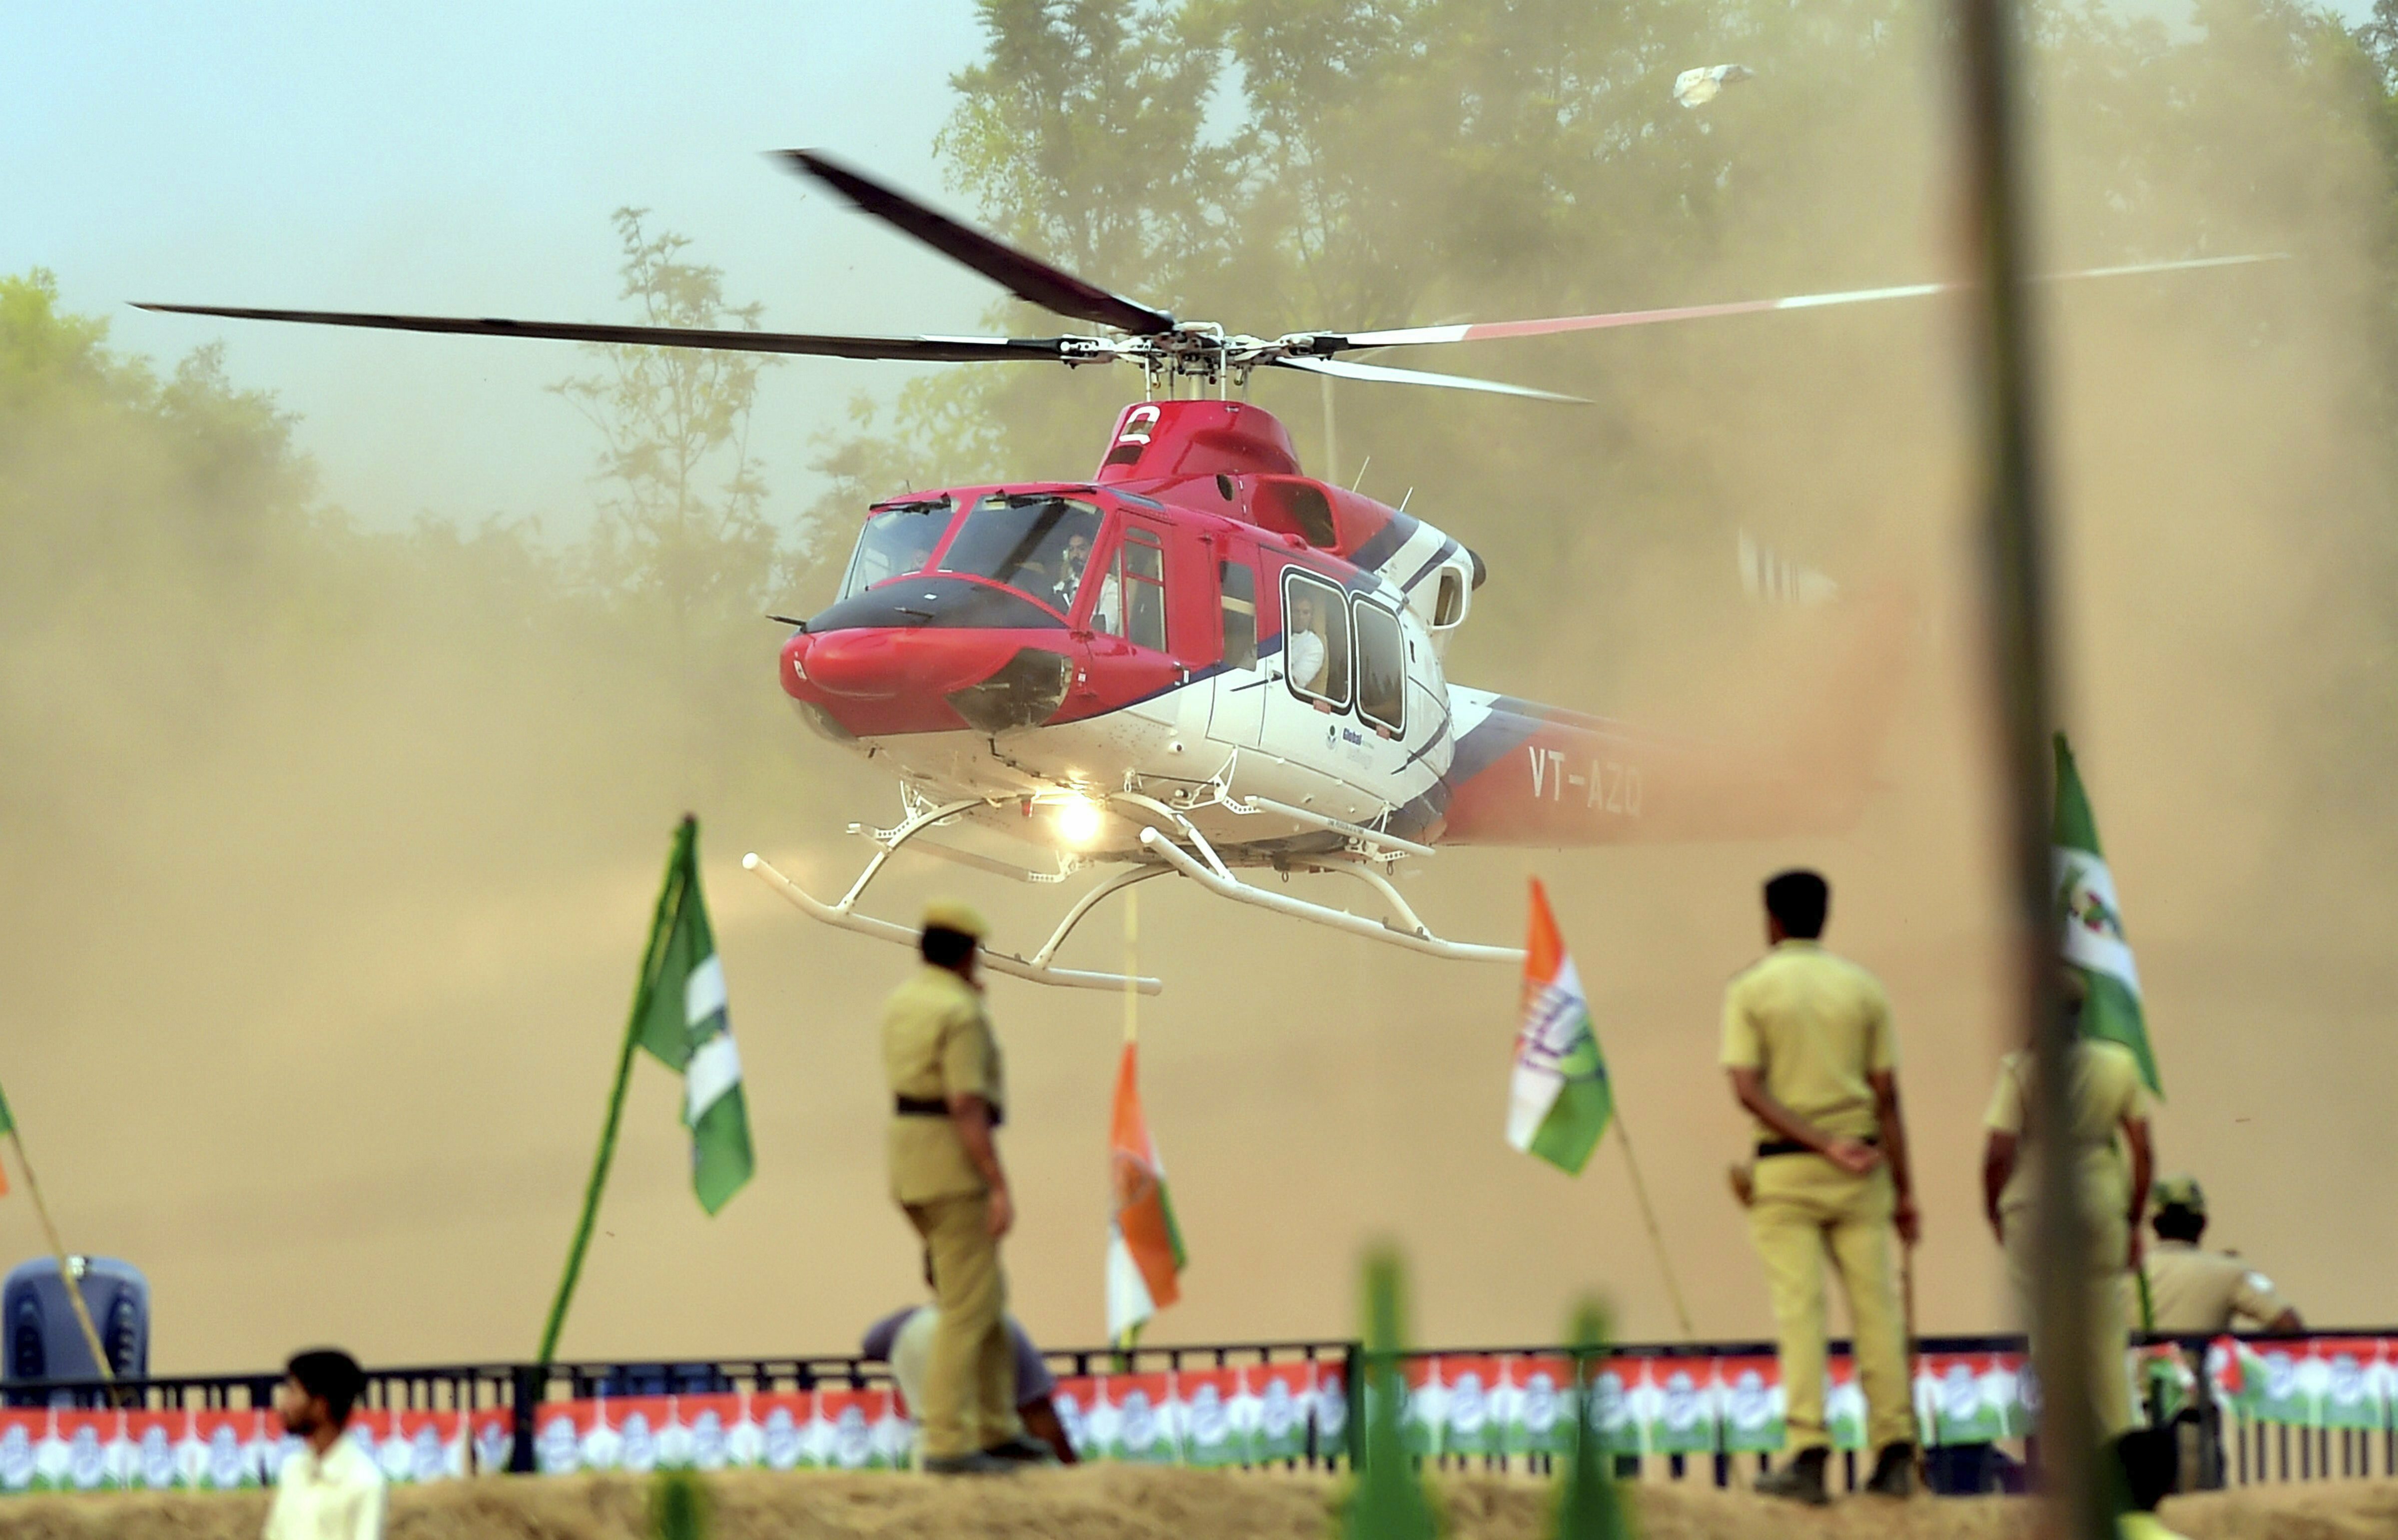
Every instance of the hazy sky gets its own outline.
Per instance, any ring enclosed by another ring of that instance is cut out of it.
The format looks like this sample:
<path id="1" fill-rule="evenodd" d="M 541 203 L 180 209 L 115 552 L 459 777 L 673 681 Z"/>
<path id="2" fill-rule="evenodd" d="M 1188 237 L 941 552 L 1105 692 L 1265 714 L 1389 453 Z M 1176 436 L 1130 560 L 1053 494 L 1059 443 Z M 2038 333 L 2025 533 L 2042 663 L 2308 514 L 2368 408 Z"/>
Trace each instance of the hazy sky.
<path id="1" fill-rule="evenodd" d="M 943 202 L 931 143 L 951 103 L 947 78 L 978 53 L 980 35 L 967 0 L 882 0 L 870 6 L 727 0 L 623 10 L 540 0 L 319 6 L 276 1 L 93 7 L 39 1 L 12 7 L 0 75 L 0 273 L 52 268 L 72 308 L 112 315 L 118 343 L 166 361 L 221 337 L 236 381 L 271 390 L 296 413 L 333 499 L 376 523 L 425 510 L 472 517 L 502 511 L 573 529 L 588 516 L 595 434 L 545 386 L 584 365 L 568 344 L 350 332 L 151 315 L 126 308 L 128 300 L 625 320 L 611 212 L 643 205 L 724 270 L 733 298 L 763 301 L 769 328 L 847 331 L 974 331 L 993 288 L 772 167 L 759 153 L 790 145 L 825 146 Z M 886 395 L 906 377 L 898 365 L 795 359 L 766 376 L 756 437 L 783 517 L 810 500 L 809 435 L 838 423 L 854 392 Z"/>
<path id="2" fill-rule="evenodd" d="M 130 299 L 586 319 L 624 318 L 611 211 L 630 203 L 698 240 L 697 255 L 724 268 L 734 299 L 764 301 L 769 328 L 852 331 L 973 330 L 992 287 L 775 170 L 759 153 L 790 145 L 824 145 L 921 192 L 939 193 L 931 143 L 952 101 L 946 82 L 980 47 L 973 8 L 962 0 L 881 0 L 871 6 L 719 0 L 650 8 L 435 0 L 334 7 L 274 3 L 12 7 L 0 73 L 0 273 L 52 268 L 71 308 L 111 315 L 118 344 L 166 360 L 221 337 L 236 381 L 270 389 L 300 414 L 332 497 L 377 521 L 433 510 L 585 517 L 594 432 L 543 387 L 581 365 L 569 344 L 361 333 L 151 315 L 126 308 Z M 803 504 L 808 434 L 835 422 L 855 389 L 888 390 L 903 377 L 896 365 L 797 360 L 767 377 L 758 435 L 783 511 Z"/>

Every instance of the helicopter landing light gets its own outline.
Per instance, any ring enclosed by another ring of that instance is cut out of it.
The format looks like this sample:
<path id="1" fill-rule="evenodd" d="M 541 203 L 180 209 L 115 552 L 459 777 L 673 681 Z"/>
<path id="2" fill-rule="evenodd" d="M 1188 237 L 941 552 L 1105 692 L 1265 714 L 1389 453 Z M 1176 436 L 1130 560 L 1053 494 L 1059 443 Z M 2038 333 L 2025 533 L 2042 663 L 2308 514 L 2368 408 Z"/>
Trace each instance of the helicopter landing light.
<path id="1" fill-rule="evenodd" d="M 1098 838 L 1104 824 L 1104 810 L 1099 804 L 1090 798 L 1077 796 L 1056 804 L 1053 819 L 1060 837 L 1069 845 L 1078 849 L 1086 847 Z"/>

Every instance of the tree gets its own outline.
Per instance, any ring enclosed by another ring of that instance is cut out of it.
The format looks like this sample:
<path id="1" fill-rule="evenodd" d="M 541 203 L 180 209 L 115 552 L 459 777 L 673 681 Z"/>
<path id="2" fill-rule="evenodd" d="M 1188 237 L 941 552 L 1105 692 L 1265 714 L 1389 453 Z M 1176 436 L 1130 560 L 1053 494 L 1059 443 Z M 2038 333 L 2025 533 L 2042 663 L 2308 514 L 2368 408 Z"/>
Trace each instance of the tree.
<path id="1" fill-rule="evenodd" d="M 573 403 L 603 435 L 597 477 L 613 489 L 603 506 L 609 517 L 595 540 L 596 570 L 607 581 L 664 600 L 680 630 L 700 611 L 730 612 L 749 608 L 771 581 L 782 541 L 761 511 L 767 485 L 748 441 L 760 374 L 774 359 L 735 352 L 592 344 L 587 350 L 606 369 L 557 382 L 551 389 Z M 732 305 L 724 296 L 722 270 L 685 260 L 691 238 L 668 231 L 652 235 L 643 223 L 648 210 L 624 208 L 613 218 L 624 253 L 622 298 L 640 301 L 646 326 L 758 329 L 761 304 Z"/>

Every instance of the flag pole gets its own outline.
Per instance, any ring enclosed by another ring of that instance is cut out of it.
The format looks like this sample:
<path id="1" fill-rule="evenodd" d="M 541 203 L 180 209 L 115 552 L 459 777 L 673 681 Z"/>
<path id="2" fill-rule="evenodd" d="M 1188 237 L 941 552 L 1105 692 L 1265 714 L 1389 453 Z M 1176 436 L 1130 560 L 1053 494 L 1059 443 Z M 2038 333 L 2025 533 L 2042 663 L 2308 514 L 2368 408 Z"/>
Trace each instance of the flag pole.
<path id="1" fill-rule="evenodd" d="M 652 931 L 620 1050 L 618 1065 L 595 1161 L 587 1185 L 584 1204 L 558 1291 L 545 1326 L 536 1361 L 545 1367 L 552 1361 L 587 1250 L 615 1147 L 640 1024 L 647 1013 L 662 956 L 682 892 L 681 875 L 686 871 L 696 829 L 695 818 L 686 815 L 677 832 L 654 913 Z"/>
<path id="2" fill-rule="evenodd" d="M 1138 893 L 1136 890 L 1125 893 L 1125 977 L 1124 1008 L 1125 1039 L 1128 1044 L 1137 1041 L 1138 1024 Z"/>
<path id="3" fill-rule="evenodd" d="M 1125 893 L 1124 944 L 1124 1038 L 1127 1053 L 1133 1051 L 1138 1039 L 1138 891 L 1134 891 Z M 1132 1365 L 1130 1352 L 1138 1338 L 1143 1321 L 1135 1321 L 1114 1338 L 1115 1364 L 1119 1371 L 1129 1371 Z"/>
<path id="4" fill-rule="evenodd" d="M 114 1383 L 113 1369 L 84 1297 L 71 1260 L 41 1194 L 37 1179 L 27 1156 L 20 1134 L 10 1118 L 8 1125 L 8 1137 L 24 1177 L 28 1197 L 42 1226 L 53 1256 L 72 1310 L 95 1363 L 101 1381 Z"/>
<path id="5" fill-rule="evenodd" d="M 1655 1252 L 1667 1291 L 1685 1340 L 1696 1341 L 1696 1333 L 1662 1236 L 1628 1132 L 1626 1122 L 1618 1107 L 1612 1120 L 1624 1154 L 1627 1167 L 1646 1227 Z"/>

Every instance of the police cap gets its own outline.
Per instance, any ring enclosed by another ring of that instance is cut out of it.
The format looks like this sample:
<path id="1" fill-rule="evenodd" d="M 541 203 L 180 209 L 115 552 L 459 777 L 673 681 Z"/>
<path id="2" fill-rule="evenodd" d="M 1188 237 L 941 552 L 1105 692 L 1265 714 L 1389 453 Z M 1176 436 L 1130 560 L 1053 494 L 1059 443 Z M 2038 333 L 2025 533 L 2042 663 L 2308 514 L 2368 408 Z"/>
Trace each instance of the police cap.
<path id="1" fill-rule="evenodd" d="M 987 936 L 990 928 L 980 913 L 963 902 L 950 899 L 936 899 L 927 904 L 923 912 L 922 926 L 924 931 L 944 930 L 980 940 Z"/>
<path id="2" fill-rule="evenodd" d="M 2203 1191 L 2196 1178 L 2187 1175 L 2172 1175 L 2157 1180 L 2151 1189 L 2153 1206 L 2158 1210 L 2179 1209 L 2196 1215 L 2205 1215 L 2206 1206 Z"/>

